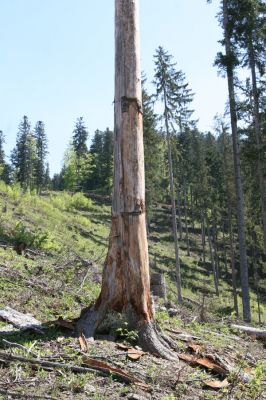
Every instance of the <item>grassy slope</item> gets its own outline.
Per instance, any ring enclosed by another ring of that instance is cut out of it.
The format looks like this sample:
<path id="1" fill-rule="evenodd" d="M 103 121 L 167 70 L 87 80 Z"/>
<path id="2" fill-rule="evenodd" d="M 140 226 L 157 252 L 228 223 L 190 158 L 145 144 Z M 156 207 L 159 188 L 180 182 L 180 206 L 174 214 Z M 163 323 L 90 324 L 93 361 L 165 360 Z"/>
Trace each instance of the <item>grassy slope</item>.
<path id="1" fill-rule="evenodd" d="M 80 310 L 96 298 L 100 289 L 101 268 L 107 248 L 110 220 L 110 207 L 95 203 L 79 194 L 72 196 L 65 193 L 48 193 L 40 197 L 21 193 L 18 188 L 9 188 L 0 183 L 0 210 L 3 210 L 0 217 L 0 244 L 8 246 L 0 248 L 0 308 L 8 305 L 22 312 L 29 312 L 42 321 L 49 321 L 61 316 L 67 319 L 78 317 Z M 127 393 L 128 388 L 113 381 L 103 384 L 92 376 L 76 375 L 64 372 L 62 375 L 39 369 L 33 374 L 30 368 L 24 365 L 19 367 L 21 380 L 37 378 L 39 393 L 50 393 L 57 398 L 81 398 L 104 399 L 111 396 L 115 399 Z M 168 284 L 168 298 L 175 301 L 173 245 L 171 239 L 169 214 L 165 210 L 157 208 L 154 213 L 149 246 L 153 270 L 165 272 Z M 8 340 L 23 344 L 26 350 L 19 349 L 12 350 L 23 354 L 30 348 L 40 355 L 55 355 L 64 359 L 68 356 L 75 364 L 80 362 L 79 349 L 75 339 L 69 337 L 57 327 L 48 327 L 45 338 L 39 335 L 26 333 L 18 333 L 8 336 Z M 213 322 L 202 324 L 193 321 L 199 310 L 189 310 L 184 307 L 180 309 L 180 317 L 170 318 L 167 311 L 158 311 L 157 317 L 162 326 L 176 329 L 178 327 L 201 336 L 205 342 L 222 349 L 231 345 L 231 340 L 226 338 L 229 332 L 228 327 L 212 318 Z M 212 278 L 197 265 L 200 258 L 197 249 L 198 235 L 191 235 L 194 249 L 190 257 L 186 256 L 185 250 L 181 250 L 183 284 L 185 296 L 201 302 L 198 288 L 207 284 L 201 280 L 208 279 L 212 288 Z M 158 399 L 177 394 L 183 387 L 182 398 L 200 398 L 199 393 L 206 398 L 212 398 L 212 392 L 206 392 L 197 384 L 186 382 L 174 390 L 170 384 L 164 388 L 165 380 L 155 390 L 151 398 Z M 214 295 L 207 299 L 208 309 L 217 315 L 232 306 L 232 297 L 229 292 L 229 285 L 225 280 L 221 280 L 221 295 L 218 300 Z M 149 381 L 158 386 L 162 372 L 168 370 L 169 366 L 146 358 L 140 365 Z M 109 356 L 117 358 L 114 345 L 103 342 L 90 349 L 91 355 L 103 352 Z M 14 252 L 13 246 L 19 242 L 26 242 L 37 254 L 27 258 Z M 249 341 L 234 344 L 235 354 L 251 351 Z M 12 382 L 18 366 L 14 363 L 9 368 L 8 375 Z M 87 398 L 86 386 L 87 382 L 92 382 L 95 389 Z M 19 389 L 15 384 L 11 389 L 31 391 L 30 386 L 19 384 Z M 188 370 L 189 374 L 196 374 L 195 383 L 203 379 L 201 371 L 192 372 Z M 205 331 L 217 330 L 225 336 L 217 336 Z M 259 359 L 260 349 L 254 346 L 254 357 Z M 255 305 L 255 296 L 252 292 L 253 314 L 256 318 Z M 116 321 L 116 328 L 123 327 L 122 321 Z M 6 371 L 0 369 L 0 383 Z M 0 330 L 7 325 L 0 321 Z M 87 260 L 92 261 L 92 265 L 88 267 Z M 178 342 L 180 348 L 184 347 L 184 343 Z M 128 368 L 135 368 L 129 363 Z M 226 275 L 223 269 L 221 275 Z M 0 347 L 5 347 L 3 341 Z"/>

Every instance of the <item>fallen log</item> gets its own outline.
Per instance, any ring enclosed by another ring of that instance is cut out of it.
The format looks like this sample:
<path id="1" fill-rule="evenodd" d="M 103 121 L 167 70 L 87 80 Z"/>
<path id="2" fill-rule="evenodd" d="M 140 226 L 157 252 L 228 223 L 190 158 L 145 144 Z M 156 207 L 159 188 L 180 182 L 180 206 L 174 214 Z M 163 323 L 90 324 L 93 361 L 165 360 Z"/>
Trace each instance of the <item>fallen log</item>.
<path id="1" fill-rule="evenodd" d="M 8 306 L 7 305 L 4 309 L 0 310 L 0 321 L 1 319 L 8 322 L 17 328 L 24 330 L 30 329 L 36 331 L 40 333 L 43 333 L 42 328 L 42 323 L 33 317 L 29 314 L 24 314 L 17 311 Z"/>
<path id="2" fill-rule="evenodd" d="M 250 336 L 255 337 L 253 338 L 259 339 L 266 340 L 266 329 L 260 329 L 248 326 L 237 325 L 233 324 L 232 326 L 231 324 L 231 328 L 239 330 L 245 333 Z"/>

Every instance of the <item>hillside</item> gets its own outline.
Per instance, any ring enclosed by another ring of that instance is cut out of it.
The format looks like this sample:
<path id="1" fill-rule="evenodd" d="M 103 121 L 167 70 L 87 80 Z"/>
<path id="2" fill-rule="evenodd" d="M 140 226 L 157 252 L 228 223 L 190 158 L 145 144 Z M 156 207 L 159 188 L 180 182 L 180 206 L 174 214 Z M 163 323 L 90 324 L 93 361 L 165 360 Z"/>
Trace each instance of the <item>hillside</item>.
<path id="1" fill-rule="evenodd" d="M 196 223 L 188 225 L 190 236 L 190 256 L 187 256 L 185 240 L 180 242 L 183 294 L 185 298 L 183 307 L 176 305 L 176 297 L 173 246 L 171 232 L 170 209 L 162 204 L 152 210 L 149 234 L 149 248 L 151 272 L 164 273 L 167 285 L 167 300 L 155 298 L 156 317 L 161 327 L 175 342 L 181 360 L 176 364 L 145 354 L 134 361 L 127 350 L 134 345 L 136 353 L 136 332 L 130 330 L 121 316 L 113 315 L 103 323 L 94 343 L 81 343 L 74 335 L 70 321 L 78 317 L 81 310 L 96 299 L 100 290 L 101 272 L 107 248 L 110 222 L 110 206 L 107 201 L 92 200 L 79 193 L 73 195 L 63 192 L 47 192 L 41 196 L 21 193 L 19 186 L 11 188 L 1 183 L 0 191 L 0 310 L 8 306 L 22 313 L 29 313 L 42 323 L 41 330 L 17 330 L 5 321 L 0 322 L 0 398 L 107 399 L 129 398 L 134 400 L 149 399 L 171 400 L 176 398 L 189 399 L 264 399 L 265 359 L 263 343 L 248 337 L 231 328 L 234 318 L 229 267 L 220 264 L 220 297 L 215 296 L 210 261 L 201 261 L 200 240 L 200 230 Z M 84 371 L 80 373 L 59 365 L 29 364 L 25 360 L 7 359 L 3 353 L 15 356 L 84 367 L 84 356 L 124 369 L 141 382 L 129 386 L 119 373 Z M 258 320 L 256 292 L 251 278 L 251 301 L 254 326 Z M 198 354 L 203 356 L 201 363 L 191 359 Z M 265 302 L 261 306 L 261 314 L 265 321 Z M 260 293 L 264 294 L 266 288 L 261 285 Z M 214 385 L 223 386 L 217 392 Z M 117 346 L 123 342 L 125 346 Z"/>

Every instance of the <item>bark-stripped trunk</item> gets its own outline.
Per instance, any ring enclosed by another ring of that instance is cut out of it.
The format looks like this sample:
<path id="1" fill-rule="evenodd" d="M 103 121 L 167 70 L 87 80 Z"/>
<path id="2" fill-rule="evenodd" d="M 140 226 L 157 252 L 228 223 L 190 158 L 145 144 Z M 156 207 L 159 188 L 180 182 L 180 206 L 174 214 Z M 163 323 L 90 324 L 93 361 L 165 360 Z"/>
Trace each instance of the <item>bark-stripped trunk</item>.
<path id="1" fill-rule="evenodd" d="M 229 60 L 226 67 L 227 69 L 227 75 L 229 99 L 232 133 L 233 145 L 233 151 L 235 175 L 235 182 L 237 201 L 237 217 L 238 229 L 239 249 L 240 261 L 241 283 L 242 293 L 243 319 L 250 322 L 251 318 L 248 271 L 245 231 L 244 210 L 243 194 L 241 177 L 240 160 L 240 149 L 238 137 L 236 105 L 234 87 L 234 78 L 233 67 Z M 228 27 L 229 25 L 227 7 L 227 0 L 223 0 L 223 12 L 224 34 L 226 55 L 230 61 L 232 55 L 231 44 Z"/>
<path id="2" fill-rule="evenodd" d="M 261 129 L 261 125 L 259 107 L 259 94 L 257 86 L 256 68 L 254 50 L 252 39 L 249 46 L 249 61 L 251 73 L 252 81 L 253 112 L 254 124 L 255 139 L 257 152 L 257 170 L 259 186 L 260 193 L 261 211 L 263 228 L 264 244 L 264 252 L 266 255 L 266 184 L 264 175 L 263 170 L 263 155 L 262 146 Z"/>
<path id="3" fill-rule="evenodd" d="M 83 311 L 77 325 L 77 331 L 84 334 L 88 338 L 93 338 L 95 330 L 104 317 L 107 311 L 112 310 L 126 313 L 134 327 L 139 333 L 140 342 L 147 350 L 160 354 L 166 358 L 175 359 L 167 343 L 158 332 L 155 325 L 150 292 L 148 249 L 146 232 L 143 133 L 142 118 L 141 78 L 138 14 L 138 0 L 115 0 L 115 42 L 116 46 L 115 65 L 115 99 L 114 154 L 114 185 L 112 207 L 112 221 L 108 252 L 104 266 L 101 293 L 95 304 Z"/>

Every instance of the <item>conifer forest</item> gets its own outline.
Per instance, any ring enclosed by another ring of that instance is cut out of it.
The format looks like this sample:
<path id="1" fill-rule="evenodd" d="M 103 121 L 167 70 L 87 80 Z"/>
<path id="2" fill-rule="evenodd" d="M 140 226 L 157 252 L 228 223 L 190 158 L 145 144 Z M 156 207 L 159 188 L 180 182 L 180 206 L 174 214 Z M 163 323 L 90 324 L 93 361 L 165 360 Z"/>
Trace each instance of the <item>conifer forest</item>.
<path id="1" fill-rule="evenodd" d="M 167 48 L 158 44 L 153 55 L 153 76 L 141 70 L 139 16 L 142 0 L 114 0 L 115 30 L 114 120 L 109 127 L 101 126 L 94 132 L 89 131 L 86 119 L 78 114 L 69 130 L 70 142 L 65 149 L 60 171 L 51 174 L 47 156 L 57 150 L 50 148 L 45 120 L 31 121 L 26 114 L 17 121 L 16 142 L 12 151 L 7 151 L 10 139 L 0 124 L 0 399 L 130 399 L 134 400 L 215 399 L 266 399 L 266 62 L 266 0 L 220 0 L 216 23 L 220 30 L 221 51 L 213 55 L 213 67 L 223 79 L 227 89 L 227 98 L 223 113 L 215 113 L 211 130 L 201 131 L 194 103 L 195 93 L 179 63 Z"/>

